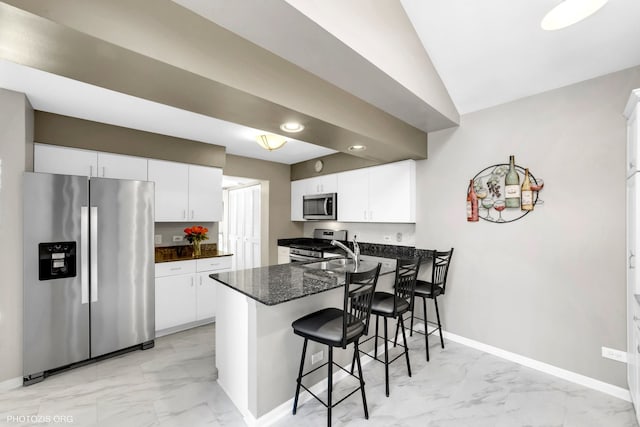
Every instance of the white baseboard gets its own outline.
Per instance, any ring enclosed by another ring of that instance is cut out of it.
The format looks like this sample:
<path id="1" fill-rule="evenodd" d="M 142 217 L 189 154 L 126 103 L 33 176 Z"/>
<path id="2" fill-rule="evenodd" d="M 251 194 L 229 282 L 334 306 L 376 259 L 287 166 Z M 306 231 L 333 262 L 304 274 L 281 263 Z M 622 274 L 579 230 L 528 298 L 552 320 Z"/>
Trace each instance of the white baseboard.
<path id="1" fill-rule="evenodd" d="M 21 377 L 11 379 L 0 382 L 0 391 L 8 391 L 19 388 L 23 385 L 23 378 Z"/>
<path id="2" fill-rule="evenodd" d="M 451 341 L 459 343 L 522 365 L 557 377 L 607 394 L 626 401 L 631 401 L 630 391 L 627 389 L 617 386 L 561 368 L 533 359 L 514 353 L 486 344 L 454 334 L 443 330 L 443 336 Z"/>

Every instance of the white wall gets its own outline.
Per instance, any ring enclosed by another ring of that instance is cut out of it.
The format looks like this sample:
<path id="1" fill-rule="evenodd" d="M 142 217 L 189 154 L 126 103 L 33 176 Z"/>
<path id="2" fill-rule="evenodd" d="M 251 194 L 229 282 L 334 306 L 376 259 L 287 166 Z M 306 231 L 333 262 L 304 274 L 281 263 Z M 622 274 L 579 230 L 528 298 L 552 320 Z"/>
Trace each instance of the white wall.
<path id="1" fill-rule="evenodd" d="M 27 151 L 33 140 L 33 111 L 26 97 L 20 93 L 0 89 L 0 239 L 3 243 L 0 247 L 0 270 L 2 274 L 0 281 L 0 382 L 22 377 L 22 331 L 23 325 L 22 316 L 23 300 L 22 295 L 23 283 L 23 205 L 22 182 L 26 164 L 31 158 L 27 156 Z"/>
<path id="2" fill-rule="evenodd" d="M 459 128 L 429 134 L 429 159 L 417 163 L 417 205 L 416 246 L 443 249 L 455 247 L 447 291 L 441 307 L 445 329 L 453 333 L 626 388 L 625 364 L 601 358 L 601 345 L 626 351 L 625 254 L 625 122 L 622 113 L 631 90 L 640 86 L 640 71 L 638 67 L 463 116 Z M 546 203 L 522 219 L 510 224 L 467 223 L 465 216 L 466 189 L 470 178 L 486 166 L 507 161 L 510 154 L 514 154 L 518 164 L 530 167 L 535 176 L 545 179 L 545 189 L 539 194 Z"/>

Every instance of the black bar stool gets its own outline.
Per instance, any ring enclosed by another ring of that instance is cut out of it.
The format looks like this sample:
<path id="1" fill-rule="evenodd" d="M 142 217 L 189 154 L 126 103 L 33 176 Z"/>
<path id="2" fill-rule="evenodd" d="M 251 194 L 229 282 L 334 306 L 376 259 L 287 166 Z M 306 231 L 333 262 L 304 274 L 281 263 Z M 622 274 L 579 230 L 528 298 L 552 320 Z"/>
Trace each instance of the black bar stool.
<path id="1" fill-rule="evenodd" d="M 389 397 L 389 364 L 393 362 L 403 355 L 405 356 L 409 378 L 411 375 L 411 370 L 407 344 L 403 319 L 403 314 L 413 309 L 414 294 L 416 286 L 416 281 L 421 261 L 420 257 L 410 259 L 397 259 L 397 263 L 395 276 L 394 293 L 384 292 L 375 292 L 372 305 L 371 314 L 376 316 L 376 324 L 375 335 L 366 339 L 364 343 L 374 338 L 374 356 L 362 351 L 362 353 L 380 362 L 384 363 L 385 367 L 385 374 L 386 396 Z M 402 327 L 402 333 L 404 344 L 400 346 L 404 348 L 402 353 L 396 356 L 393 360 L 389 361 L 388 346 L 389 341 L 388 336 L 388 318 L 398 318 L 397 327 Z M 377 355 L 378 338 L 383 338 L 385 347 L 384 356 L 384 360 L 380 360 Z M 378 325 L 379 317 L 384 317 L 384 337 L 380 337 L 378 333 Z"/>
<path id="2" fill-rule="evenodd" d="M 372 301 L 380 270 L 382 264 L 378 263 L 376 268 L 366 272 L 346 273 L 344 290 L 343 309 L 333 308 L 327 308 L 310 314 L 298 319 L 292 323 L 294 333 L 303 337 L 304 341 L 292 413 L 296 414 L 300 388 L 302 387 L 325 406 L 328 410 L 328 425 L 331 426 L 331 416 L 332 408 L 359 390 L 361 390 L 365 416 L 368 420 L 368 413 L 361 364 L 358 349 L 358 342 L 361 336 L 367 333 L 368 329 Z M 332 385 L 333 364 L 359 380 L 360 385 L 337 403 L 332 403 Z M 321 368 L 328 364 L 328 398 L 326 403 L 307 388 L 302 382 L 302 378 Z M 303 370 L 308 340 L 328 345 L 328 362 L 304 374 Z M 358 373 L 357 377 L 339 365 L 333 362 L 333 347 L 340 347 L 345 349 L 349 343 L 354 343 Z"/>
<path id="3" fill-rule="evenodd" d="M 421 298 L 423 303 L 424 319 L 417 318 L 424 321 L 425 328 L 426 360 L 429 361 L 429 353 L 428 336 L 436 331 L 439 331 L 441 346 L 444 350 L 444 344 L 437 300 L 437 296 L 445 294 L 446 285 L 448 272 L 454 248 L 449 251 L 431 251 L 432 265 L 432 273 L 431 281 L 416 280 L 415 298 Z M 437 323 L 427 320 L 426 298 L 434 300 L 437 319 Z M 415 305 L 412 311 L 410 330 L 410 336 L 413 334 L 414 315 Z M 429 323 L 438 327 L 429 333 L 428 327 Z M 423 332 L 416 331 L 418 334 Z"/>

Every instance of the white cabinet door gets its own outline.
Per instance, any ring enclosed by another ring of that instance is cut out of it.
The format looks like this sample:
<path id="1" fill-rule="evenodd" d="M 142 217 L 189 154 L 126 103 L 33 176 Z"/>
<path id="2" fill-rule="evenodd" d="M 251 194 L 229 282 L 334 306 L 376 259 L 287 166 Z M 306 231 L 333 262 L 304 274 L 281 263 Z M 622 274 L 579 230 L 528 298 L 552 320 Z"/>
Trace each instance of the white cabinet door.
<path id="1" fill-rule="evenodd" d="M 310 195 L 316 194 L 333 193 L 337 192 L 337 174 L 328 174 L 330 175 L 325 175 L 306 179 L 301 181 L 304 181 L 305 189 L 305 194 Z"/>
<path id="2" fill-rule="evenodd" d="M 34 172 L 84 176 L 97 176 L 97 153 L 94 151 L 55 146 L 44 144 L 34 144 Z"/>
<path id="3" fill-rule="evenodd" d="M 196 297 L 195 274 L 189 274 L 187 275 L 182 275 L 163 277 L 157 277 L 155 280 L 155 301 L 156 329 L 157 331 L 195 321 L 196 319 Z"/>
<path id="4" fill-rule="evenodd" d="M 200 320 L 215 317 L 216 313 L 216 282 L 208 276 L 213 272 L 204 272 L 196 274 L 197 288 L 196 320 Z"/>
<path id="5" fill-rule="evenodd" d="M 303 197 L 305 193 L 306 180 L 300 180 L 296 181 L 291 181 L 291 221 L 304 221 L 303 214 Z"/>
<path id="6" fill-rule="evenodd" d="M 205 221 L 216 222 L 222 220 L 222 170 L 218 168 L 189 165 L 189 219 L 195 221 Z"/>
<path id="7" fill-rule="evenodd" d="M 173 162 L 154 160 L 148 160 L 148 180 L 155 182 L 155 222 L 168 221 L 187 221 L 189 170 L 188 165 Z"/>
<path id="8" fill-rule="evenodd" d="M 105 178 L 122 179 L 145 181 L 147 180 L 147 158 L 138 157 L 99 152 L 97 153 L 98 169 L 98 175 Z"/>
<path id="9" fill-rule="evenodd" d="M 415 222 L 415 196 L 416 192 L 415 179 L 415 161 L 409 160 L 369 168 L 369 215 L 368 220 L 372 222 L 403 223 Z"/>
<path id="10" fill-rule="evenodd" d="M 366 168 L 340 173 L 339 172 L 337 181 L 338 185 L 338 192 L 337 211 L 338 221 L 351 222 L 366 222 L 370 221 L 369 199 L 369 168 Z"/>

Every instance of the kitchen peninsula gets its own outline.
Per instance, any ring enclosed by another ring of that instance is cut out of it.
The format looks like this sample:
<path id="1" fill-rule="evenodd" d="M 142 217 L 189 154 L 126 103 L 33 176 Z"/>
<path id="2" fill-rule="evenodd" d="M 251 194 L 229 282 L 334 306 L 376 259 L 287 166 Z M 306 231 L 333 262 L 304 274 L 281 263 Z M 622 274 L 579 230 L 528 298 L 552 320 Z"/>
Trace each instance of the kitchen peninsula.
<path id="1" fill-rule="evenodd" d="M 321 270 L 319 266 L 293 263 L 209 275 L 217 281 L 216 352 L 216 366 L 218 370 L 218 382 L 243 415 L 247 424 L 252 425 L 260 418 L 275 410 L 290 411 L 302 346 L 302 339 L 292 333 L 291 323 L 298 318 L 325 307 L 342 307 L 344 271 Z M 358 271 L 364 271 L 375 268 L 378 262 L 382 263 L 377 289 L 390 289 L 394 279 L 395 259 L 364 257 Z M 336 350 L 333 359 L 342 366 L 350 365 L 353 350 Z M 326 378 L 326 371 L 322 369 L 307 377 L 309 386 Z M 325 346 L 310 341 L 307 354 L 311 355 L 326 350 Z"/>

